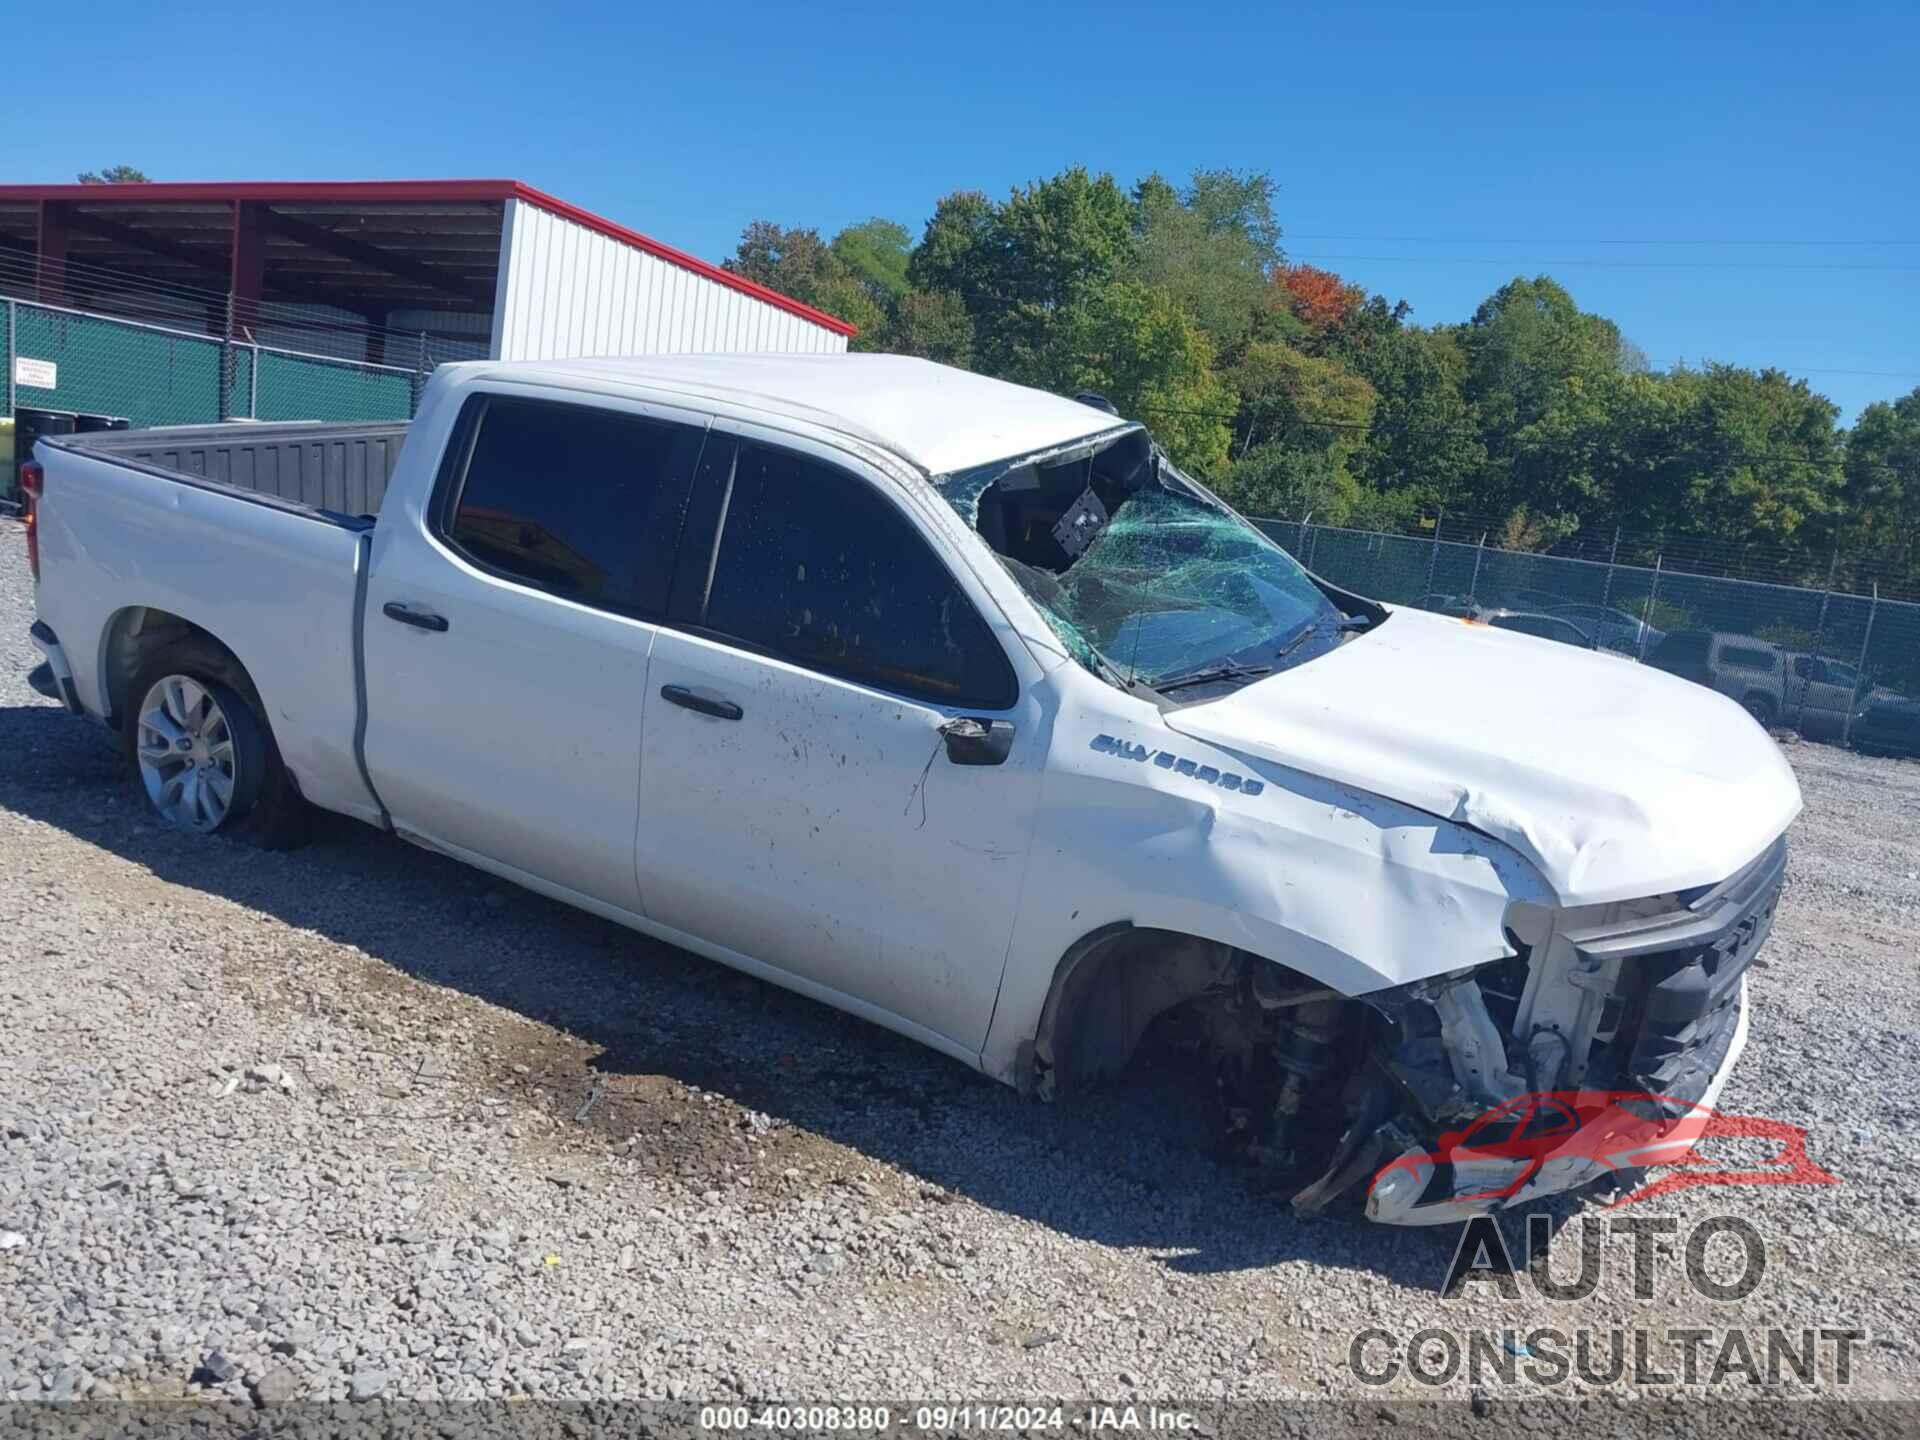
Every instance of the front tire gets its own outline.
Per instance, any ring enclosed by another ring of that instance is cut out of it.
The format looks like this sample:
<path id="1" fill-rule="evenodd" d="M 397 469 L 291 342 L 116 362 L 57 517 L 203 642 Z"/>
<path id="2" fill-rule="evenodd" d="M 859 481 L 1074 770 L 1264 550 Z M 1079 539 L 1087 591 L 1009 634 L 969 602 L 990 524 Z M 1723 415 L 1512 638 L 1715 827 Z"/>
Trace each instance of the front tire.
<path id="1" fill-rule="evenodd" d="M 1766 696 L 1754 694 L 1747 696 L 1743 703 L 1744 707 L 1763 728 L 1771 730 L 1776 722 L 1776 712 L 1773 703 Z"/>
<path id="2" fill-rule="evenodd" d="M 121 739 L 134 782 L 163 823 L 190 834 L 220 834 L 268 848 L 285 848 L 305 837 L 305 808 L 278 752 L 256 691 L 242 667 L 227 652 L 204 640 L 188 639 L 163 647 L 140 668 L 127 692 Z"/>

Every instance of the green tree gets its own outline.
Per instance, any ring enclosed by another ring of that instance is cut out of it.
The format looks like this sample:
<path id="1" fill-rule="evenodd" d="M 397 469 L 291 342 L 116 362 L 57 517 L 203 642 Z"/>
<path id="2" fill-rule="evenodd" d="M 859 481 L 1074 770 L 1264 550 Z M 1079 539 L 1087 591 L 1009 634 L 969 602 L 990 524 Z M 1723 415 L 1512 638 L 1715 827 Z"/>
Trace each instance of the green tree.
<path id="1" fill-rule="evenodd" d="M 965 368 L 971 364 L 973 353 L 973 323 L 963 302 L 955 292 L 909 290 L 900 300 L 894 316 L 893 342 L 896 352 Z"/>
<path id="2" fill-rule="evenodd" d="M 1268 303 L 1268 278 L 1281 261 L 1280 230 L 1272 209 L 1273 183 L 1267 175 L 1202 169 L 1179 191 L 1155 174 L 1140 182 L 1134 190 L 1136 242 L 1132 274 L 1144 283 L 1163 288 L 1195 318 L 1221 351 L 1229 350 L 1244 338 Z"/>
<path id="3" fill-rule="evenodd" d="M 1676 369 L 1663 382 L 1679 391 L 1687 433 L 1668 453 L 1686 453 L 1693 463 L 1675 527 L 1747 541 L 1787 544 L 1811 538 L 1803 532 L 1811 521 L 1823 521 L 1838 511 L 1844 485 L 1842 441 L 1836 426 L 1838 407 L 1801 381 L 1773 368 L 1759 370 L 1711 363 L 1700 369 Z"/>
<path id="4" fill-rule="evenodd" d="M 1237 458 L 1217 483 L 1219 494 L 1243 513 L 1255 517 L 1311 518 L 1318 523 L 1340 525 L 1355 523 L 1355 517 L 1367 508 L 1369 497 L 1358 480 L 1326 450 L 1296 448 L 1282 443 L 1263 444 Z"/>
<path id="5" fill-rule="evenodd" d="M 1212 343 L 1175 299 L 1163 290 L 1119 279 L 1070 306 L 1059 325 L 1060 341 L 1052 353 L 1054 391 L 1071 394 L 1088 388 L 1106 395 L 1122 415 L 1145 422 L 1176 462 L 1202 476 L 1215 476 L 1224 469 L 1228 454 L 1233 397 L 1231 391 L 1214 372 Z"/>
<path id="6" fill-rule="evenodd" d="M 1612 322 L 1580 310 L 1566 290 L 1548 276 L 1510 281 L 1480 306 L 1468 324 L 1457 332 L 1466 360 L 1463 390 L 1475 413 L 1487 457 L 1478 491 L 1488 508 L 1506 509 L 1525 502 L 1537 515 L 1563 517 L 1572 523 L 1593 510 L 1597 486 L 1591 445 L 1605 406 L 1607 382 L 1621 375 L 1622 335 Z"/>
<path id="7" fill-rule="evenodd" d="M 746 227 L 734 256 L 723 262 L 723 267 L 787 296 L 842 318 L 858 328 L 849 347 L 858 350 L 884 349 L 888 343 L 888 312 L 884 289 L 876 294 L 876 285 L 855 270 L 813 228 L 784 228 L 772 222 L 757 219 Z M 857 241 L 851 248 L 865 260 L 870 260 L 871 247 L 864 251 Z"/>
<path id="8" fill-rule="evenodd" d="M 1376 295 L 1350 317 L 1326 349 L 1371 386 L 1376 397 L 1369 433 L 1350 463 L 1354 472 L 1374 493 L 1392 497 L 1397 508 L 1412 510 L 1447 508 L 1457 512 L 1475 508 L 1475 487 L 1486 462 L 1486 449 L 1465 393 L 1466 357 L 1455 332 L 1404 325 L 1405 306 L 1390 307 Z"/>
<path id="9" fill-rule="evenodd" d="M 726 270 L 810 305 L 820 305 L 827 284 L 845 275 L 845 268 L 814 228 L 784 228 L 767 220 L 755 220 L 746 227 L 734 255 L 721 263 Z"/>
<path id="10" fill-rule="evenodd" d="M 1237 448 L 1243 451 L 1278 442 L 1300 449 L 1325 449 L 1338 456 L 1341 464 L 1364 444 L 1376 399 L 1372 386 L 1335 360 L 1311 356 L 1283 344 L 1258 340 L 1249 345 L 1230 375 L 1241 401 Z"/>
<path id="11" fill-rule="evenodd" d="M 1119 277 L 1133 254 L 1132 205 L 1108 174 L 1095 177 L 1080 166 L 1012 192 L 1005 202 L 995 204 L 976 192 L 961 192 L 942 199 L 911 259 L 908 273 L 914 287 L 958 294 L 973 323 L 975 364 L 990 374 L 1055 390 L 1076 368 L 1073 339 L 1085 301 Z"/>
<path id="12" fill-rule="evenodd" d="M 889 220 L 875 218 L 843 229 L 832 240 L 830 248 L 847 273 L 864 286 L 879 304 L 889 307 L 898 303 L 909 290 L 908 271 L 912 239 L 906 227 Z"/>
<path id="13" fill-rule="evenodd" d="M 909 256 L 908 281 L 913 290 L 929 293 L 950 293 L 957 297 L 970 315 L 980 313 L 991 297 L 993 282 L 993 231 L 995 207 L 985 194 L 977 191 L 957 191 L 940 199 L 920 241 Z"/>
<path id="14" fill-rule="evenodd" d="M 1864 408 L 1847 439 L 1844 464 L 1844 494 L 1847 536 L 1861 546 L 1882 553 L 1910 577 L 1920 568 L 1920 387 L 1892 402 L 1877 402 Z"/>
<path id="15" fill-rule="evenodd" d="M 116 165 L 93 171 L 82 172 L 76 176 L 78 183 L 85 185 L 150 183 L 150 177 L 134 166 Z"/>
<path id="16" fill-rule="evenodd" d="M 1311 513 L 1339 524 L 1347 521 L 1364 502 L 1363 486 L 1350 467 L 1351 458 L 1364 447 L 1376 398 L 1371 385 L 1335 360 L 1313 356 L 1274 340 L 1250 342 L 1228 377 L 1241 397 L 1235 444 L 1237 460 L 1222 481 L 1231 500 L 1243 509 L 1262 515 L 1299 517 Z"/>

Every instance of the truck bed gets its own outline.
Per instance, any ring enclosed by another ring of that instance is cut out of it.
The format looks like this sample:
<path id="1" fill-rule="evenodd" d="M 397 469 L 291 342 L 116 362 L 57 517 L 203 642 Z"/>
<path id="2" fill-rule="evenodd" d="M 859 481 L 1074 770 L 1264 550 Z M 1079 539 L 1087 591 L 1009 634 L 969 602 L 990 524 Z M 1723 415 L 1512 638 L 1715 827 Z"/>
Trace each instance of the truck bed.
<path id="1" fill-rule="evenodd" d="M 404 425 L 234 425 L 44 438 L 35 451 L 45 473 L 35 518 L 41 564 L 36 602 L 40 620 L 67 657 L 75 701 L 88 712 L 118 724 L 133 698 L 115 687 L 132 679 L 119 658 L 138 652 L 149 630 L 164 637 L 190 625 L 218 638 L 272 703 L 276 742 L 303 795 L 325 808 L 378 821 L 378 806 L 358 768 L 354 742 L 364 715 L 360 641 L 373 520 Z"/>
<path id="2" fill-rule="evenodd" d="M 377 514 L 409 427 L 408 421 L 330 423 L 314 422 L 262 423 L 247 422 L 90 433 L 60 438 L 60 445 L 178 477 L 190 477 L 272 498 L 335 516 L 369 518 Z"/>

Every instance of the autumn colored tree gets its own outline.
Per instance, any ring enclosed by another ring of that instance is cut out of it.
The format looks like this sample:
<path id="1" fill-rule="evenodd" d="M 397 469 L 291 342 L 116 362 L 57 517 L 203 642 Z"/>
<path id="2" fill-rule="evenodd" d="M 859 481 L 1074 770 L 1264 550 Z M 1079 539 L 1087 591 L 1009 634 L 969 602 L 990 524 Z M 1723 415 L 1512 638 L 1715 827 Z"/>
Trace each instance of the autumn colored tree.
<path id="1" fill-rule="evenodd" d="M 1273 304 L 1291 314 L 1312 332 L 1324 332 L 1338 325 L 1366 301 L 1365 291 L 1332 272 L 1307 264 L 1283 266 L 1273 274 Z"/>

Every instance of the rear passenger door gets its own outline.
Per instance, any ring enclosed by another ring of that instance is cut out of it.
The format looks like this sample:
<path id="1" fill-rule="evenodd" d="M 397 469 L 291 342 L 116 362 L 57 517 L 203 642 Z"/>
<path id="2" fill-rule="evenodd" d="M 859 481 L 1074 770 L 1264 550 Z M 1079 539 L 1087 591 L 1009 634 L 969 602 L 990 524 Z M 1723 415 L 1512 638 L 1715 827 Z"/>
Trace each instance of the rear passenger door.
<path id="1" fill-rule="evenodd" d="M 649 917 L 962 1054 L 978 1052 L 996 999 L 1036 812 L 1044 742 L 999 638 L 984 620 L 978 584 L 942 562 L 886 478 L 795 439 L 744 431 L 735 445 L 716 430 L 702 462 L 668 620 L 655 645 L 645 700 L 638 861 Z M 1011 743 L 999 763 L 955 764 L 938 729 L 958 716 L 1001 722 Z"/>
<path id="2" fill-rule="evenodd" d="M 643 909 L 634 879 L 633 842 L 648 661 L 666 601 L 691 477 L 706 432 L 703 418 L 642 407 L 592 406 L 502 392 L 472 396 L 460 415 L 434 493 L 422 511 L 392 506 L 377 527 L 365 622 L 369 712 L 365 751 L 372 779 L 398 827 L 441 846 L 483 857 L 631 912 Z"/>

